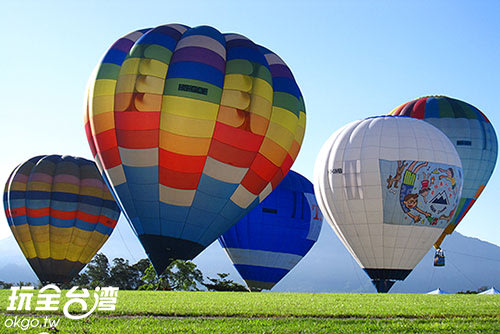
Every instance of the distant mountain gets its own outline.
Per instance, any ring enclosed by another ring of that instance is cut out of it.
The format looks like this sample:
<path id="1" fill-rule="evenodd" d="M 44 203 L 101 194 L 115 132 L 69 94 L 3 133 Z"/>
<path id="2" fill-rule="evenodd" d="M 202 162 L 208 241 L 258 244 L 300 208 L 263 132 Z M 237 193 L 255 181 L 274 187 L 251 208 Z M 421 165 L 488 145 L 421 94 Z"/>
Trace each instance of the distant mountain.
<path id="1" fill-rule="evenodd" d="M 446 253 L 446 267 L 433 267 L 434 250 L 429 252 L 405 281 L 396 283 L 390 292 L 399 293 L 423 293 L 439 288 L 451 292 L 475 290 L 483 286 L 500 286 L 500 247 L 478 239 L 464 236 L 456 232 L 445 240 L 442 246 Z M 280 292 L 376 292 L 368 277 L 351 256 L 329 226 L 325 223 L 318 241 L 304 259 L 271 291 Z M 0 280 L 13 282 L 24 281 L 36 281 L 35 277 L 13 237 L 0 240 Z M 117 257 L 126 258 L 133 264 L 146 256 L 139 242 L 124 219 L 120 219 L 117 227 L 110 238 L 101 250 L 111 260 Z M 217 241 L 193 260 L 206 277 L 215 277 L 217 273 L 229 273 L 232 280 L 243 283 L 241 279 Z"/>

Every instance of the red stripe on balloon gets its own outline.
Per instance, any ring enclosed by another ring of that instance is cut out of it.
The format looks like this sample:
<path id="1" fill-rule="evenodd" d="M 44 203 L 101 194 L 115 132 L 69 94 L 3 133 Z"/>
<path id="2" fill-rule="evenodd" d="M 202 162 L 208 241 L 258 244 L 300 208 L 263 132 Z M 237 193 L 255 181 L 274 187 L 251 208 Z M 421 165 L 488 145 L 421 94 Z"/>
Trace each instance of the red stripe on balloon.
<path id="1" fill-rule="evenodd" d="M 272 188 L 275 189 L 283 179 L 284 177 L 284 175 L 280 169 L 279 169 L 277 173 L 274 176 L 271 182 Z"/>
<path id="2" fill-rule="evenodd" d="M 213 139 L 208 153 L 209 156 L 219 161 L 233 166 L 240 167 L 249 167 L 256 156 L 257 152 L 252 151 L 252 152 L 236 148 L 234 146 L 222 143 L 220 141 Z"/>
<path id="3" fill-rule="evenodd" d="M 255 159 L 252 164 L 251 169 L 263 179 L 269 182 L 271 181 L 279 167 L 278 167 L 265 157 L 262 154 L 258 153 L 255 158 Z"/>
<path id="4" fill-rule="evenodd" d="M 192 173 L 202 173 L 206 160 L 206 156 L 197 156 L 183 155 L 160 149 L 159 152 L 159 165 L 165 168 L 181 172 Z"/>
<path id="5" fill-rule="evenodd" d="M 121 159 L 118 148 L 114 147 L 108 150 L 98 152 L 98 156 L 103 165 L 103 168 L 108 169 L 121 165 Z"/>
<path id="6" fill-rule="evenodd" d="M 115 112 L 115 125 L 116 129 L 123 130 L 153 130 L 157 129 L 160 122 L 160 112 Z"/>
<path id="7" fill-rule="evenodd" d="M 252 170 L 249 170 L 241 182 L 242 187 L 243 186 L 252 193 L 256 195 L 258 195 L 262 192 L 269 182 L 263 179 L 257 174 Z"/>
<path id="8" fill-rule="evenodd" d="M 27 208 L 27 216 L 30 217 L 42 217 L 49 216 L 50 212 L 50 208 L 45 208 L 35 209 Z"/>
<path id="9" fill-rule="evenodd" d="M 427 99 L 428 98 L 421 98 L 415 103 L 413 107 L 413 111 L 410 115 L 414 118 L 420 119 L 424 119 L 425 117 L 425 106 Z"/>
<path id="10" fill-rule="evenodd" d="M 21 216 L 26 215 L 26 207 L 20 207 L 18 208 L 10 209 L 6 209 L 5 211 L 6 217 L 17 217 Z"/>
<path id="11" fill-rule="evenodd" d="M 254 134 L 244 129 L 237 128 L 218 122 L 217 121 L 215 128 L 213 138 L 223 143 L 248 151 L 258 151 L 262 143 L 264 136 Z"/>
<path id="12" fill-rule="evenodd" d="M 94 142 L 96 146 L 97 151 L 105 151 L 114 147 L 117 147 L 117 143 L 115 131 L 114 129 L 110 129 L 110 130 L 105 131 L 95 135 L 94 138 L 95 138 Z"/>
<path id="13" fill-rule="evenodd" d="M 196 189 L 199 183 L 201 177 L 201 173 L 190 173 L 175 171 L 159 166 L 159 183 L 166 186 L 173 188 L 179 189 L 190 190 Z"/>
<path id="14" fill-rule="evenodd" d="M 132 149 L 141 149 L 154 148 L 158 147 L 159 135 L 159 128 L 152 130 L 136 130 L 138 131 L 116 129 L 116 135 L 118 146 L 125 148 Z"/>
<path id="15" fill-rule="evenodd" d="M 92 155 L 94 158 L 97 152 L 94 141 L 94 136 L 93 138 L 91 129 L 90 125 L 90 122 L 86 122 L 88 123 L 85 123 L 85 131 L 88 142 L 92 153 Z"/>
<path id="16" fill-rule="evenodd" d="M 284 176 L 285 175 L 286 175 L 290 169 L 294 161 L 288 153 L 287 154 L 280 168 Z"/>
<path id="17" fill-rule="evenodd" d="M 47 207 L 47 208 L 32 209 L 28 208 L 27 211 L 25 207 L 16 210 L 22 209 L 24 210 L 16 212 L 16 216 L 22 216 L 21 212 L 27 213 L 27 217 L 50 217 L 60 219 L 79 219 L 86 222 L 91 223 L 99 223 L 105 225 L 109 227 L 115 227 L 117 220 L 110 219 L 109 217 L 99 215 L 94 215 L 81 211 L 76 210 L 68 211 L 57 210 L 57 209 Z"/>

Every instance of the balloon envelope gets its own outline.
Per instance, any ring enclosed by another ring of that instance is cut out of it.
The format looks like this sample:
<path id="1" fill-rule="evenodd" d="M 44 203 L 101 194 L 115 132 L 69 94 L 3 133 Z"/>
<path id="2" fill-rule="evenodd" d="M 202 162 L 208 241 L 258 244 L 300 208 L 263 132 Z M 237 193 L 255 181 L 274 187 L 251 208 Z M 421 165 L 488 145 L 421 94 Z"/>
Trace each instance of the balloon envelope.
<path id="1" fill-rule="evenodd" d="M 305 111 L 302 96 L 289 68 L 276 54 L 238 34 L 223 34 L 211 27 L 203 26 L 192 28 L 177 23 L 134 32 L 118 40 L 103 57 L 90 81 L 85 126 L 90 146 L 98 164 L 108 178 L 115 196 L 157 271 L 161 273 L 173 259 L 192 259 L 266 197 L 279 183 L 289 170 L 299 151 L 305 128 Z"/>
<path id="2" fill-rule="evenodd" d="M 475 107 L 465 102 L 445 96 L 430 96 L 414 100 L 401 105 L 393 110 L 390 114 L 409 116 L 423 120 L 433 125 L 445 133 L 455 147 L 461 159 L 464 176 L 464 183 L 459 205 L 452 220 L 435 243 L 435 247 L 439 248 L 445 236 L 451 234 L 481 194 L 493 171 L 497 160 L 498 146 L 495 130 L 490 122 L 482 112 Z"/>
<path id="3" fill-rule="evenodd" d="M 30 159 L 16 168 L 7 181 L 4 194 L 4 206 L 9 226 L 22 251 L 41 282 L 69 282 L 93 257 L 112 233 L 120 213 L 119 209 L 94 162 L 86 159 L 68 156 L 50 155 L 48 156 L 38 156 Z"/>
<path id="4" fill-rule="evenodd" d="M 379 292 L 387 292 L 396 280 L 403 280 L 423 257 L 447 225 L 457 207 L 462 187 L 462 173 L 460 159 L 451 142 L 441 131 L 423 121 L 408 117 L 382 116 L 353 122 L 334 133 L 322 148 L 315 165 L 314 184 L 318 204 L 325 217 L 349 251 L 370 277 Z"/>
<path id="5" fill-rule="evenodd" d="M 317 240 L 321 230 L 322 218 L 314 194 L 312 183 L 301 175 L 293 171 L 289 171 L 285 178 L 271 194 L 235 225 L 222 235 L 219 239 L 222 246 L 238 271 L 251 290 L 256 289 L 270 289 L 282 279 L 308 252 Z"/>

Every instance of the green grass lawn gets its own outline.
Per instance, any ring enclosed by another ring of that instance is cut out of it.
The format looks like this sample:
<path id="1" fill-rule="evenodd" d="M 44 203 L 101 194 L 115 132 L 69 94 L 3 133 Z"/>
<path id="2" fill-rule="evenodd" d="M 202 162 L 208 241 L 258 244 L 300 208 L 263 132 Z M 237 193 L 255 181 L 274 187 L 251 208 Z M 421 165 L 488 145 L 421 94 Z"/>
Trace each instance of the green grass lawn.
<path id="1" fill-rule="evenodd" d="M 85 320 L 70 320 L 62 317 L 62 306 L 66 302 L 63 297 L 59 312 L 42 312 L 30 313 L 26 311 L 7 312 L 11 290 L 0 290 L 0 333 L 120 333 L 324 333 L 462 333 L 500 333 L 500 296 L 460 295 L 374 294 L 319 294 L 297 293 L 247 293 L 225 292 L 154 292 L 120 291 L 115 311 L 95 313 Z M 16 315 L 20 319 L 38 319 L 42 324 L 45 316 L 53 320 L 61 320 L 54 331 L 43 328 L 32 328 L 25 331 L 19 328 L 7 328 L 5 324 L 10 324 Z"/>

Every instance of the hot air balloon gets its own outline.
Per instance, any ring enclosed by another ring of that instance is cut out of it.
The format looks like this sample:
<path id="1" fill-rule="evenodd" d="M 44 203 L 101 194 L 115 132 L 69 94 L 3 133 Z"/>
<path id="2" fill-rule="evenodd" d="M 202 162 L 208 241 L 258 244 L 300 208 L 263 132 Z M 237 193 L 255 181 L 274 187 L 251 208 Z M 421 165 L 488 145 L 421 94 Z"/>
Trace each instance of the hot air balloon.
<path id="1" fill-rule="evenodd" d="M 353 122 L 336 131 L 324 145 L 316 160 L 313 184 L 318 204 L 325 217 L 348 250 L 372 280 L 378 292 L 387 292 L 396 280 L 404 280 L 428 251 L 447 225 L 458 207 L 463 181 L 460 159 L 452 143 L 440 130 L 423 121 L 405 116 L 381 116 Z"/>
<path id="2" fill-rule="evenodd" d="M 445 133 L 455 147 L 461 159 L 464 176 L 463 190 L 459 205 L 453 218 L 434 244 L 435 248 L 439 250 L 442 242 L 446 235 L 451 234 L 475 202 L 484 189 L 494 169 L 497 158 L 498 147 L 496 133 L 491 123 L 482 112 L 475 107 L 465 102 L 445 96 L 428 96 L 405 103 L 394 109 L 391 114 L 409 116 L 423 120 L 433 125 Z M 445 260 L 442 257 L 436 260 Z"/>
<path id="3" fill-rule="evenodd" d="M 15 238 L 28 262 L 42 283 L 70 281 L 93 257 L 112 233 L 120 213 L 119 209 L 94 162 L 83 158 L 55 155 L 46 155 L 32 158 L 17 167 L 10 176 L 5 186 L 4 205 L 8 223 Z"/>
<path id="4" fill-rule="evenodd" d="M 249 288 L 254 291 L 265 289 L 270 289 L 282 279 L 308 252 L 317 240 L 321 230 L 322 218 L 314 194 L 312 183 L 300 174 L 290 170 L 283 180 L 270 195 L 242 219 L 219 238 L 220 243 Z"/>
<path id="5" fill-rule="evenodd" d="M 189 27 L 177 24 L 172 24 L 134 32 L 118 40 L 104 56 L 90 80 L 85 125 L 89 144 L 98 164 L 109 180 L 114 195 L 157 271 L 162 272 L 173 259 L 192 259 L 266 197 L 279 183 L 290 168 L 300 149 L 305 129 L 305 110 L 302 96 L 289 68 L 276 54 L 238 34 L 223 34 L 209 26 Z"/>

